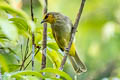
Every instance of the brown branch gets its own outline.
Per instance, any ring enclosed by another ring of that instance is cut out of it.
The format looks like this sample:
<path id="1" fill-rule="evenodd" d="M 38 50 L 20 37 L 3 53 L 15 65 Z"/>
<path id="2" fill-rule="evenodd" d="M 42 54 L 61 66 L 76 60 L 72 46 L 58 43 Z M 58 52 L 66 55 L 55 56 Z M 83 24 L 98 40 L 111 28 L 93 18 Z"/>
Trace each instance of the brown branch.
<path id="1" fill-rule="evenodd" d="M 68 46 L 65 51 L 65 55 L 62 61 L 60 68 L 60 70 L 63 70 L 64 65 L 67 59 L 67 57 L 69 53 L 69 51 L 71 47 L 72 43 L 74 39 L 75 33 L 79 23 L 79 21 L 81 17 L 81 16 L 84 6 L 86 0 L 82 0 L 79 10 L 79 11 L 76 18 L 72 31 L 71 39 L 70 40 Z"/>
<path id="2" fill-rule="evenodd" d="M 35 40 L 35 36 L 33 31 L 32 33 L 32 70 L 34 70 L 34 61 L 35 49 L 35 42 L 34 44 Z M 32 0 L 31 0 L 30 4 L 31 2 L 31 13 L 32 21 L 34 21 L 34 17 L 33 10 Z"/>
<path id="3" fill-rule="evenodd" d="M 43 31 L 43 35 L 42 48 L 42 60 L 41 69 L 44 69 L 46 66 L 46 55 L 47 45 L 46 47 L 47 39 L 47 24 L 45 23 L 43 24 L 44 28 Z M 47 12 L 47 0 L 44 0 L 44 7 L 43 14 L 46 14 Z"/>
<path id="4" fill-rule="evenodd" d="M 32 21 L 34 21 L 34 17 L 33 10 L 32 0 L 31 0 L 30 4 L 31 2 L 31 15 Z"/>

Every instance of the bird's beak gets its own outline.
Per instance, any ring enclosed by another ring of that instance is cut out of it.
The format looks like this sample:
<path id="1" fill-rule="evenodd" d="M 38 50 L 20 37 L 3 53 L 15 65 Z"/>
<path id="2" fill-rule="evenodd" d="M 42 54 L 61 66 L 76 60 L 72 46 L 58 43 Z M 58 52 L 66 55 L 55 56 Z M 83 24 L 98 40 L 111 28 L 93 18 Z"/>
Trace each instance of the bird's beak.
<path id="1" fill-rule="evenodd" d="M 46 22 L 46 20 L 42 20 L 41 23 L 41 24 L 45 22 Z"/>

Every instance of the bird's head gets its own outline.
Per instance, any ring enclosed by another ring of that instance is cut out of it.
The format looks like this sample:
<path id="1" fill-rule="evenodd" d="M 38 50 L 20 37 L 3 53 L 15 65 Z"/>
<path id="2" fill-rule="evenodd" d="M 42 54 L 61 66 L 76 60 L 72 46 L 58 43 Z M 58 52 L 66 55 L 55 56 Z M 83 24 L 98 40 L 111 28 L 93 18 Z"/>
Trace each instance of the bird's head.
<path id="1" fill-rule="evenodd" d="M 45 15 L 42 21 L 40 22 L 42 23 L 46 22 L 52 24 L 56 22 L 57 21 L 61 20 L 63 16 L 61 16 L 63 15 L 57 12 L 50 12 L 46 14 Z"/>

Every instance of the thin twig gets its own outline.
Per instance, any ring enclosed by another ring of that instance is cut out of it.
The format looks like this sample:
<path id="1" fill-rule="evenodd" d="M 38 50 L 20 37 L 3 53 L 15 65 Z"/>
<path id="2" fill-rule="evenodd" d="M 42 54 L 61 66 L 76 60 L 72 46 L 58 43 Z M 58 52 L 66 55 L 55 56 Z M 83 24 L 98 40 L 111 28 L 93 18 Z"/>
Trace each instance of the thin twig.
<path id="1" fill-rule="evenodd" d="M 32 61 L 31 59 L 24 68 L 24 70 L 27 68 Z M 39 47 L 34 56 L 36 56 L 39 51 L 41 47 Z M 28 57 L 30 56 L 32 52 L 31 52 Z"/>
<path id="2" fill-rule="evenodd" d="M 24 57 L 22 61 L 22 65 L 21 65 L 20 69 L 21 71 L 24 66 L 26 60 L 27 60 L 26 56 L 27 58 L 28 52 L 29 41 L 29 37 L 27 40 L 27 41 L 25 53 Z"/>
<path id="3" fill-rule="evenodd" d="M 24 66 L 24 64 L 27 59 L 25 59 L 27 58 L 23 59 L 22 64 L 20 68 L 20 72 Z"/>
<path id="4" fill-rule="evenodd" d="M 24 59 L 27 57 L 28 53 L 29 49 L 28 51 L 29 47 L 28 49 L 29 43 L 29 38 L 27 39 L 27 43 L 26 47 Z"/>
<path id="5" fill-rule="evenodd" d="M 34 61 L 35 49 L 35 42 L 34 44 L 35 40 L 35 36 L 33 31 L 32 34 L 32 54 L 33 52 L 32 57 L 32 70 L 34 70 Z M 34 21 L 34 17 L 33 10 L 32 0 L 31 1 L 31 13 L 32 21 Z"/>
<path id="6" fill-rule="evenodd" d="M 63 70 L 64 65 L 67 59 L 67 57 L 69 53 L 69 51 L 71 47 L 72 43 L 74 39 L 75 33 L 78 26 L 79 21 L 81 17 L 81 16 L 84 6 L 86 0 L 82 0 L 79 10 L 79 11 L 76 18 L 74 26 L 73 26 L 71 38 L 69 42 L 68 46 L 65 51 L 65 55 L 62 61 L 60 68 L 60 70 Z"/>
<path id="7" fill-rule="evenodd" d="M 34 21 L 34 17 L 33 10 L 32 0 L 31 0 L 30 4 L 31 2 L 31 15 L 32 21 Z"/>
<path id="8" fill-rule="evenodd" d="M 20 47 L 21 48 L 21 52 L 22 62 L 23 60 L 23 54 L 22 47 L 22 43 Z"/>
<path id="9" fill-rule="evenodd" d="M 32 50 L 30 53 L 26 58 L 27 60 L 29 58 L 32 53 Z"/>
<path id="10" fill-rule="evenodd" d="M 23 59 L 22 64 L 20 70 L 22 70 L 22 68 L 23 68 L 26 61 L 29 57 L 25 57 L 27 58 Z M 32 52 L 31 51 L 31 53 L 32 53 Z M 29 55 L 28 54 L 28 56 L 29 56 Z"/>
<path id="11" fill-rule="evenodd" d="M 42 60 L 41 69 L 44 69 L 46 66 L 46 51 L 47 45 L 46 47 L 47 39 L 47 24 L 45 22 L 43 25 L 44 27 L 43 32 L 43 36 L 42 49 Z M 47 12 L 47 0 L 44 0 L 44 7 L 43 14 L 46 14 Z"/>

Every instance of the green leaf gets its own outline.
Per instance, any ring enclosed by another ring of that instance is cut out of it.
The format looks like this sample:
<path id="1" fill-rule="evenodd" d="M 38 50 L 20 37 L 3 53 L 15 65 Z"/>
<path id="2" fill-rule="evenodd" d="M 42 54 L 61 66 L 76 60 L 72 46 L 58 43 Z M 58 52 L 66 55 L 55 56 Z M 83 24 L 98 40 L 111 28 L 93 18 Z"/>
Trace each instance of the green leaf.
<path id="1" fill-rule="evenodd" d="M 8 18 L 8 17 L 6 12 L 0 9 L 0 17 Z"/>
<path id="2" fill-rule="evenodd" d="M 25 75 L 29 76 L 28 75 L 30 76 L 35 75 L 33 76 L 39 77 L 44 79 L 46 77 L 42 76 L 43 75 L 38 72 L 32 71 L 19 71 L 17 72 L 11 73 L 11 77 L 15 77 L 15 78 L 20 75 Z"/>
<path id="3" fill-rule="evenodd" d="M 47 45 L 48 47 L 57 51 L 58 51 L 59 48 L 58 47 L 56 43 L 54 42 L 52 42 L 48 41 Z"/>
<path id="4" fill-rule="evenodd" d="M 1 31 L 0 34 L 0 39 L 8 39 L 5 35 L 5 33 L 4 35 Z"/>
<path id="5" fill-rule="evenodd" d="M 3 47 L 4 42 L 8 40 L 9 40 L 3 32 L 2 31 L 0 27 L 0 43 Z"/>
<path id="6" fill-rule="evenodd" d="M 25 76 L 26 79 L 23 80 L 41 80 L 35 76 Z"/>
<path id="7" fill-rule="evenodd" d="M 53 78 L 54 77 L 49 77 L 44 79 L 49 80 L 62 80 L 64 79 Z"/>
<path id="8" fill-rule="evenodd" d="M 46 68 L 40 71 L 41 72 L 47 72 L 54 73 L 60 75 L 60 76 L 65 78 L 67 80 L 72 80 L 72 78 L 66 73 L 57 69 L 50 68 Z"/>
<path id="9" fill-rule="evenodd" d="M 16 28 L 15 25 L 12 24 L 7 20 L 3 18 L 0 18 L 0 26 L 3 32 L 10 40 L 14 40 L 14 41 L 18 39 L 18 33 Z M 14 35 L 14 36 L 13 37 L 13 35 Z"/>
<path id="10" fill-rule="evenodd" d="M 13 80 L 15 79 L 11 77 L 11 74 L 6 72 L 6 73 L 2 75 L 2 80 Z M 27 78 L 23 76 L 19 75 L 17 75 L 16 78 L 16 80 L 20 80 L 23 79 L 21 80 L 26 80 Z"/>
<path id="11" fill-rule="evenodd" d="M 20 35 L 23 35 L 23 36 L 28 38 L 28 37 L 31 38 L 31 36 L 29 32 L 21 28 L 22 25 L 18 23 L 12 23 L 15 24 L 17 26 L 18 32 Z M 20 28 L 21 28 L 21 29 Z"/>
<path id="12" fill-rule="evenodd" d="M 28 28 L 28 25 L 26 21 L 22 18 L 10 18 L 9 20 L 13 22 L 21 25 L 20 27 L 18 26 L 16 26 L 20 29 L 26 30 L 27 32 Z"/>
<path id="13" fill-rule="evenodd" d="M 9 71 L 8 66 L 5 59 L 1 53 L 0 54 L 0 65 L 5 72 L 8 72 Z"/>
<path id="14" fill-rule="evenodd" d="M 2 54 L 2 55 L 6 61 L 7 64 L 9 65 L 13 64 L 17 64 L 18 63 L 17 60 L 19 59 L 16 59 L 16 55 L 15 54 L 5 53 L 6 54 Z M 18 58 L 18 57 L 17 56 L 17 58 Z"/>
<path id="15" fill-rule="evenodd" d="M 31 37 L 29 32 L 30 28 L 27 26 L 30 25 L 26 22 L 28 21 L 26 21 L 22 18 L 18 17 L 20 18 L 10 18 L 9 20 L 13 22 L 13 24 L 15 24 L 18 30 L 18 33 L 24 35 L 26 37 Z"/>
<path id="16" fill-rule="evenodd" d="M 22 65 L 12 64 L 7 65 L 9 66 L 9 71 L 11 72 L 16 70 Z"/>
<path id="17" fill-rule="evenodd" d="M 24 18 L 24 19 L 27 23 L 29 27 L 30 27 L 32 32 L 35 30 L 35 26 L 34 22 L 32 22 L 30 18 L 25 12 L 20 9 L 15 9 L 8 4 L 4 2 L 3 1 L 1 5 L 0 3 L 0 9 L 1 9 L 8 12 L 9 13 L 15 15 L 13 16 L 18 16 Z"/>
<path id="18" fill-rule="evenodd" d="M 53 51 L 47 50 L 48 56 L 53 63 L 55 67 L 55 68 L 59 68 L 61 63 L 61 59 L 59 55 L 56 51 L 52 50 Z"/>
<path id="19" fill-rule="evenodd" d="M 42 53 L 40 51 L 36 54 L 35 58 L 37 61 L 41 63 L 42 59 Z"/>

